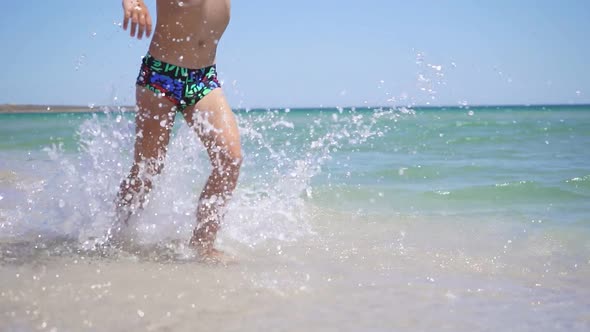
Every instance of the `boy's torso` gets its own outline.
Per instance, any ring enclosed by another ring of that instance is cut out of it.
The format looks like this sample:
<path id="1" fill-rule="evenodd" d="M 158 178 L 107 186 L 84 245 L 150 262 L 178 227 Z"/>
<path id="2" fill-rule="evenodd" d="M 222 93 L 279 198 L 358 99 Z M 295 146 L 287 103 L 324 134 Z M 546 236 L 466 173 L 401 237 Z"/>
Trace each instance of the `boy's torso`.
<path id="1" fill-rule="evenodd" d="M 157 18 L 156 27 L 150 48 L 152 56 L 168 63 L 187 68 L 201 68 L 209 66 L 215 63 L 217 45 L 229 22 L 230 16 L 230 0 L 157 0 Z"/>

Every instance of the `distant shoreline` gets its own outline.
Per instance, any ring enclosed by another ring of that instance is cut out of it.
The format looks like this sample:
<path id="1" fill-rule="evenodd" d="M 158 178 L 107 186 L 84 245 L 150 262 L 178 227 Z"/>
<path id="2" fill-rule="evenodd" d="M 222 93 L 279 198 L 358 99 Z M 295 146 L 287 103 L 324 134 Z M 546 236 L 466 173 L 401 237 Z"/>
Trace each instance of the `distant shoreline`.
<path id="1" fill-rule="evenodd" d="M 65 105 L 30 105 L 24 104 L 20 105 L 10 104 L 4 104 L 0 106 L 0 114 L 36 113 L 85 113 L 102 112 L 105 106 L 87 106 Z M 124 108 L 129 110 L 133 110 L 135 106 L 106 106 L 106 107 L 115 109 Z"/>
<path id="2" fill-rule="evenodd" d="M 114 111 L 122 109 L 129 111 L 134 111 L 136 106 L 117 106 L 113 105 L 89 106 L 65 105 L 56 105 L 0 104 L 0 114 L 46 113 L 44 114 L 55 113 L 90 113 L 103 112 L 110 109 Z M 455 105 L 442 105 L 438 106 L 426 105 L 418 105 L 414 106 L 404 105 L 348 106 L 341 108 L 348 109 L 352 108 L 361 109 L 398 108 L 410 108 L 416 110 L 422 110 L 445 109 L 449 110 L 456 109 L 474 109 L 517 108 L 590 108 L 590 104 L 528 104 L 516 105 L 513 104 L 509 105 L 469 105 L 465 106 Z M 317 107 L 274 107 L 262 108 L 260 107 L 235 109 L 236 111 L 251 110 L 282 110 L 286 109 L 297 110 L 318 110 L 335 109 L 340 107 L 319 106 Z"/>

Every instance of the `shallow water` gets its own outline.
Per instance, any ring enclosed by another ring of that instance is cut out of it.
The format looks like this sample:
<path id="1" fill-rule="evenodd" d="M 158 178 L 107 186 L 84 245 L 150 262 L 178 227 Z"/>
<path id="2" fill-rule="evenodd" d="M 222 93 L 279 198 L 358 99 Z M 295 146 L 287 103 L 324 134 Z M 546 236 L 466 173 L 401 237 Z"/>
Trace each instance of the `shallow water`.
<path id="1" fill-rule="evenodd" d="M 112 203 L 118 184 L 130 166 L 133 127 L 129 113 L 100 114 L 0 115 L 0 286 L 0 330 L 109 331 L 277 330 L 392 331 L 552 330 L 585 331 L 590 328 L 590 185 L 590 112 L 584 107 L 400 110 L 307 110 L 238 112 L 245 158 L 240 182 L 219 237 L 219 246 L 237 258 L 237 264 L 222 266 L 202 264 L 185 245 L 193 225 L 194 203 L 209 170 L 204 151 L 188 127 L 178 125 L 164 171 L 157 181 L 148 206 L 133 222 L 133 245 L 121 250 L 104 245 L 104 236 L 113 221 Z"/>
<path id="2" fill-rule="evenodd" d="M 172 258 L 165 254 L 152 256 L 119 252 L 104 256 L 82 252 L 59 251 L 56 244 L 30 253 L 33 241 L 22 245 L 14 261 L 3 257 L 0 310 L 3 314 L 3 330 L 34 329 L 42 327 L 68 331 L 87 330 L 225 330 L 346 330 L 483 330 L 504 329 L 528 331 L 534 329 L 585 330 L 589 325 L 588 279 L 590 272 L 588 261 L 587 230 L 577 234 L 569 234 L 531 224 L 518 227 L 494 220 L 483 220 L 477 225 L 463 221 L 396 218 L 396 222 L 362 216 L 356 217 L 324 212 L 313 217 L 312 225 L 317 234 L 292 242 L 268 241 L 253 248 L 227 239 L 222 247 L 239 257 L 239 263 L 225 267 L 204 265 L 189 259 Z M 19 245 L 4 246 L 15 250 Z"/>

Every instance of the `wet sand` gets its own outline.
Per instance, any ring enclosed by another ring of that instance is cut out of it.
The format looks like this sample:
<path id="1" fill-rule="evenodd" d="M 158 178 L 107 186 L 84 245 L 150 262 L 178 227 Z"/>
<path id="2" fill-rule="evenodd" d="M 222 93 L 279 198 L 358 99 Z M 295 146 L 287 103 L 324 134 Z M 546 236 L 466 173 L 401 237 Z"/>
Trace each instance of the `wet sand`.
<path id="1" fill-rule="evenodd" d="M 512 331 L 551 330 L 585 331 L 588 326 L 587 279 L 590 265 L 584 263 L 585 250 L 571 248 L 572 242 L 583 246 L 583 242 L 563 238 L 548 230 L 531 228 L 511 244 L 510 255 L 496 239 L 514 236 L 511 224 L 500 222 L 468 224 L 449 221 L 443 223 L 421 220 L 399 220 L 395 223 L 375 219 L 349 218 L 336 214 L 317 216 L 313 222 L 317 234 L 291 243 L 265 243 L 250 248 L 231 241 L 224 241 L 228 250 L 238 256 L 240 263 L 225 267 L 166 257 L 165 251 L 155 250 L 150 256 L 116 252 L 106 256 L 55 243 L 45 248 L 4 243 L 0 263 L 0 330 L 11 331 L 200 331 L 295 331 L 304 330 L 327 331 L 470 331 L 501 330 L 509 325 Z"/>

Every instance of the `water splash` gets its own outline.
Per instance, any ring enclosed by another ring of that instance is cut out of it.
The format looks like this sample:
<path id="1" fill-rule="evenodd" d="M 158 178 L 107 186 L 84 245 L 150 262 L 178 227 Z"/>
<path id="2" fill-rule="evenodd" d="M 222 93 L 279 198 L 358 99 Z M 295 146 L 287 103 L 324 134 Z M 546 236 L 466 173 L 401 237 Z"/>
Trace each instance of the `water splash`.
<path id="1" fill-rule="evenodd" d="M 444 78 L 445 74 L 442 65 L 429 63 L 426 61 L 426 57 L 424 53 L 421 52 L 417 53 L 415 62 L 419 70 L 417 74 L 417 87 L 421 92 L 426 93 L 430 100 L 432 101 L 436 100 L 438 93 L 438 87 L 442 85 L 446 85 L 446 82 Z M 426 105 L 430 105 L 430 101 L 426 101 Z"/>
<path id="2" fill-rule="evenodd" d="M 312 219 L 313 178 L 320 176 L 329 180 L 330 173 L 321 169 L 339 149 L 354 149 L 372 139 L 383 136 L 402 113 L 412 113 L 408 110 L 381 109 L 364 111 L 339 109 L 335 112 L 273 110 L 237 112 L 245 157 L 238 186 L 228 206 L 219 241 L 231 240 L 250 246 L 254 246 L 267 240 L 294 241 L 303 236 L 313 234 Z M 66 237 L 75 240 L 83 249 L 88 250 L 104 243 L 115 218 L 114 200 L 121 180 L 126 176 L 132 162 L 132 153 L 135 132 L 132 113 L 122 110 L 107 110 L 103 113 L 95 114 L 80 125 L 77 131 L 78 152 L 64 151 L 63 145 L 55 144 L 45 149 L 48 159 L 40 171 L 43 178 L 35 182 L 36 189 L 28 191 L 25 198 L 9 215 L 10 223 L 17 226 L 10 231 L 12 236 L 27 234 Z M 166 248 L 172 243 L 185 243 L 196 223 L 195 216 L 196 202 L 210 170 L 209 161 L 205 150 L 192 129 L 183 124 L 175 132 L 171 140 L 164 170 L 154 180 L 154 188 L 149 195 L 149 203 L 132 220 L 128 236 L 138 245 L 161 245 Z"/>

